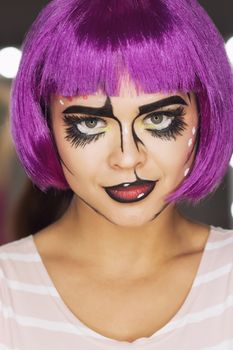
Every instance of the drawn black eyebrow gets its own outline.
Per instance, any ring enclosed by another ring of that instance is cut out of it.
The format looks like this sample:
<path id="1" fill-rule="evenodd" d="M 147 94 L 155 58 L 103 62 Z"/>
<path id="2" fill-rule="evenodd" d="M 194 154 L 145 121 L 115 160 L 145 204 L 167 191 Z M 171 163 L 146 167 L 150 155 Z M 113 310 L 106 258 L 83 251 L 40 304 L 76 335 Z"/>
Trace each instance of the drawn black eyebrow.
<path id="1" fill-rule="evenodd" d="M 61 113 L 65 114 L 71 114 L 82 113 L 87 115 L 104 116 L 109 116 L 114 117 L 114 116 L 111 104 L 105 103 L 106 104 L 102 107 L 91 107 L 78 105 L 74 105 L 67 108 Z"/>
<path id="2" fill-rule="evenodd" d="M 177 95 L 175 95 L 152 103 L 145 105 L 139 107 L 139 112 L 138 116 L 139 116 L 146 113 L 151 112 L 166 106 L 177 104 L 187 105 L 186 101 L 184 99 Z"/>
<path id="3" fill-rule="evenodd" d="M 77 105 L 70 106 L 61 113 L 66 114 L 71 114 L 82 113 L 88 115 L 102 116 L 106 117 L 107 116 L 114 117 L 113 111 L 111 105 L 107 103 L 102 107 L 92 107 Z M 187 104 L 184 99 L 177 95 L 175 95 L 149 104 L 143 105 L 139 107 L 139 112 L 138 116 L 155 110 L 163 107 L 175 104 L 178 104 L 187 105 Z"/>

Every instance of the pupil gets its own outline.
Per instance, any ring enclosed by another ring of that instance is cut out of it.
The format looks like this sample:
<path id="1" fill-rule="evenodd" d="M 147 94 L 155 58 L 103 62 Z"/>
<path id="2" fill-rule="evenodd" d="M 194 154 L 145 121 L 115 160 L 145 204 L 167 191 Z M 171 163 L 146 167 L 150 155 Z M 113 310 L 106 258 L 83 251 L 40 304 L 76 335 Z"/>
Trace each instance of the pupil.
<path id="1" fill-rule="evenodd" d="M 161 122 L 163 118 L 162 114 L 161 116 L 154 116 L 152 117 L 152 121 L 154 124 L 158 124 L 161 123 Z"/>
<path id="2" fill-rule="evenodd" d="M 96 120 L 90 120 L 85 122 L 87 127 L 92 128 L 94 128 L 96 126 L 97 122 Z"/>

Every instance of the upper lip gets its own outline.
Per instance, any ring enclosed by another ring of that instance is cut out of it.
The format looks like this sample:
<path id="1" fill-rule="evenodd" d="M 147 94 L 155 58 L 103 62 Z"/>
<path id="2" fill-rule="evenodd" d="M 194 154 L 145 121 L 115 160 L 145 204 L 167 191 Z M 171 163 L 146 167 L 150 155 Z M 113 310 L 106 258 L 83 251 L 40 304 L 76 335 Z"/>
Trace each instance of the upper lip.
<path id="1" fill-rule="evenodd" d="M 108 189 L 115 189 L 119 187 L 125 187 L 127 188 L 129 186 L 135 186 L 139 185 L 138 186 L 148 183 L 153 183 L 157 181 L 155 180 L 147 180 L 139 179 L 133 182 L 125 182 L 112 186 L 106 186 L 103 188 Z"/>

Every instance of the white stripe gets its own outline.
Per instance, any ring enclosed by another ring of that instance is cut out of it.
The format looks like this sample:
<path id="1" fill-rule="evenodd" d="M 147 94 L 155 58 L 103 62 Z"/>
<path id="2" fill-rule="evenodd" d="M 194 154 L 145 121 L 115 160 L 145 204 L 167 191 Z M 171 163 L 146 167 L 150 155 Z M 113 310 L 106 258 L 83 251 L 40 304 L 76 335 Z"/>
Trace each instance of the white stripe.
<path id="1" fill-rule="evenodd" d="M 223 240 L 215 242 L 208 242 L 206 246 L 206 250 L 213 250 L 224 247 L 228 245 L 233 244 L 233 237 L 230 237 L 230 238 Z"/>
<path id="2" fill-rule="evenodd" d="M 229 339 L 214 346 L 208 347 L 203 348 L 203 350 L 232 350 L 233 348 L 233 339 Z"/>
<path id="3" fill-rule="evenodd" d="M 40 256 L 37 254 L 31 254 L 27 253 L 23 254 L 19 253 L 11 253 L 1 252 L 0 255 L 0 260 L 12 260 L 16 261 L 31 262 L 36 262 L 41 261 Z"/>
<path id="4" fill-rule="evenodd" d="M 210 318 L 222 315 L 228 308 L 233 306 L 233 295 L 230 295 L 222 304 L 218 304 L 214 306 L 207 308 L 199 312 L 193 313 L 188 314 L 182 318 L 172 322 L 172 321 L 166 326 L 160 330 L 156 332 L 156 336 L 158 335 L 167 333 L 175 329 L 180 328 L 181 328 L 187 325 L 187 324 L 198 323 Z"/>
<path id="5" fill-rule="evenodd" d="M 41 319 L 32 317 L 24 316 L 17 314 L 13 311 L 11 307 L 4 307 L 0 300 L 0 310 L 5 318 L 10 318 L 14 320 L 20 325 L 25 327 L 29 327 L 42 329 L 51 331 L 67 333 L 79 335 L 83 335 L 84 334 L 97 338 L 105 338 L 105 337 L 99 334 L 84 326 L 83 327 L 79 325 L 74 325 L 70 323 L 59 322 L 55 321 L 50 321 L 45 319 Z"/>
<path id="6" fill-rule="evenodd" d="M 85 333 L 96 338 L 106 338 L 101 335 L 84 326 L 74 326 L 73 324 L 61 322 L 50 321 L 43 319 L 19 315 L 14 312 L 11 307 L 4 307 L 0 301 L 0 310 L 5 318 L 13 318 L 16 322 L 22 326 L 29 327 L 39 328 L 52 331 L 69 333 L 74 334 L 80 335 Z M 213 306 L 202 311 L 201 312 L 191 313 L 180 319 L 176 321 L 171 322 L 166 326 L 160 330 L 156 332 L 154 336 L 165 334 L 175 329 L 181 328 L 187 325 L 187 324 L 198 323 L 207 319 L 218 316 L 222 315 L 229 307 L 233 306 L 233 295 L 230 295 L 224 303 Z"/>
<path id="7" fill-rule="evenodd" d="M 202 284 L 207 283 L 225 275 L 230 273 L 232 270 L 233 264 L 231 263 L 208 273 L 198 276 L 195 280 L 193 287 L 196 287 Z"/>
<path id="8" fill-rule="evenodd" d="M 13 349 L 8 347 L 2 343 L 0 343 L 0 350 L 19 350 L 15 348 Z"/>
<path id="9" fill-rule="evenodd" d="M 0 343 L 0 350 L 19 350 L 15 348 L 13 349 L 8 347 L 2 343 Z"/>
<path id="10" fill-rule="evenodd" d="M 0 268 L 0 280 L 3 279 L 5 280 L 7 285 L 10 289 L 15 290 L 22 291 L 31 293 L 35 294 L 46 295 L 51 295 L 55 297 L 59 297 L 59 295 L 57 291 L 54 287 L 50 286 L 39 285 L 26 283 L 21 282 L 14 280 L 7 279 L 4 275 L 2 270 Z"/>

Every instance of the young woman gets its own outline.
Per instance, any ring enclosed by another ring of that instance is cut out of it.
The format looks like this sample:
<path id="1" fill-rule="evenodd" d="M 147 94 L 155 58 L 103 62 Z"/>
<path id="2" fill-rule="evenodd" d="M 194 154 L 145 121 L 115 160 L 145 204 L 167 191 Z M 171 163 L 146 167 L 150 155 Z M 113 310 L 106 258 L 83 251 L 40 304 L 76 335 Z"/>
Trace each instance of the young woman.
<path id="1" fill-rule="evenodd" d="M 224 43 L 210 19 L 195 0 L 120 0 L 116 1 L 54 0 L 40 14 L 26 39 L 21 65 L 14 85 L 12 97 L 12 131 L 18 154 L 29 176 L 43 192 L 50 188 L 71 189 L 74 197 L 64 215 L 53 224 L 38 233 L 1 247 L 0 322 L 0 343 L 3 349 L 35 350 L 50 349 L 190 349 L 233 349 L 233 261 L 232 256 L 233 232 L 189 221 L 178 212 L 176 203 L 183 200 L 195 203 L 215 189 L 226 171 L 233 148 L 233 89 L 232 74 L 224 49 Z"/>

